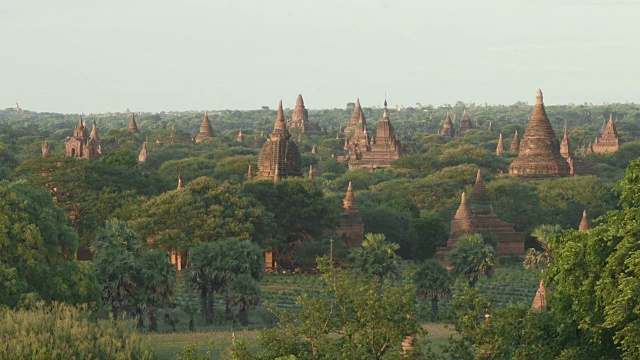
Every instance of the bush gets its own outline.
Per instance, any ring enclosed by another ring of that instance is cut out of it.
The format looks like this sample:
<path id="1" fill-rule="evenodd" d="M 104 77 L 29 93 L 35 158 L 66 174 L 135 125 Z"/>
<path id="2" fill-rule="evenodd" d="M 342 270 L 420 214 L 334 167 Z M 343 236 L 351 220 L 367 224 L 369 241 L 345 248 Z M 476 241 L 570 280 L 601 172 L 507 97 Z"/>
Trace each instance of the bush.
<path id="1" fill-rule="evenodd" d="M 117 321 L 92 321 L 86 306 L 75 307 L 61 303 L 53 303 L 49 305 L 40 303 L 32 309 L 13 310 L 5 309 L 0 312 L 0 359 L 152 359 L 152 353 L 147 344 L 128 322 Z"/>

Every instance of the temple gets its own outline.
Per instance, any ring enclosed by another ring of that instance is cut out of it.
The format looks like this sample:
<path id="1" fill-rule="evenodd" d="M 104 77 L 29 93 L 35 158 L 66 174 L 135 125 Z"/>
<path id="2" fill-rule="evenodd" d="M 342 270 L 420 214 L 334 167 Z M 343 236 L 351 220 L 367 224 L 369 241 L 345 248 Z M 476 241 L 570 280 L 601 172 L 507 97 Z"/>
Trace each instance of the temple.
<path id="1" fill-rule="evenodd" d="M 141 163 L 146 162 L 147 160 L 147 150 L 146 146 L 147 142 L 146 141 L 142 144 L 142 148 L 140 152 L 139 153 L 138 161 Z"/>
<path id="2" fill-rule="evenodd" d="M 460 138 L 465 136 L 468 130 L 472 129 L 472 123 L 469 117 L 467 111 L 466 113 L 466 109 L 463 113 L 462 119 L 459 127 L 455 134 L 455 138 Z"/>
<path id="3" fill-rule="evenodd" d="M 440 132 L 439 133 L 440 136 L 445 136 L 454 137 L 455 135 L 455 130 L 449 113 L 448 111 L 442 128 Z"/>
<path id="4" fill-rule="evenodd" d="M 67 137 L 65 144 L 65 156 L 93 160 L 100 158 L 103 155 L 97 128 L 95 120 L 90 134 L 88 134 L 88 129 L 85 122 L 81 117 L 78 125 L 76 126 L 72 137 Z"/>
<path id="5" fill-rule="evenodd" d="M 302 176 L 302 159 L 297 144 L 291 140 L 291 136 L 287 128 L 283 112 L 282 101 L 280 101 L 273 131 L 264 144 L 258 158 L 258 171 L 256 175 L 257 179 L 270 179 L 274 181 L 289 177 L 298 177 Z"/>
<path id="6" fill-rule="evenodd" d="M 202 122 L 200 128 L 199 132 L 195 139 L 195 142 L 198 143 L 203 141 L 206 139 L 215 137 L 214 136 L 214 134 L 211 123 L 208 117 L 208 113 L 206 111 Z"/>
<path id="7" fill-rule="evenodd" d="M 536 101 L 533 112 L 528 125 L 520 142 L 519 151 L 518 155 L 509 166 L 509 175 L 527 178 L 548 178 L 565 177 L 570 175 L 570 168 L 567 162 L 560 153 L 560 145 L 558 140 L 547 116 L 544 105 L 542 91 L 538 90 L 536 94 Z"/>
<path id="8" fill-rule="evenodd" d="M 514 134 L 514 136 L 510 145 L 510 152 L 516 153 L 516 155 L 519 151 L 520 145 L 520 140 L 518 136 L 518 131 L 516 130 Z"/>
<path id="9" fill-rule="evenodd" d="M 464 235 L 476 233 L 485 234 L 494 234 L 498 241 L 498 246 L 496 250 L 496 255 L 500 256 L 515 255 L 520 256 L 524 254 L 524 240 L 521 234 L 515 231 L 513 225 L 502 220 L 493 212 L 492 201 L 484 185 L 481 171 L 479 168 L 475 182 L 468 204 L 464 193 L 463 192 L 460 205 L 451 222 L 451 232 L 446 246 L 437 248 L 436 255 L 439 259 L 444 260 L 449 251 L 455 247 L 460 237 Z"/>
<path id="10" fill-rule="evenodd" d="M 242 129 L 240 129 L 238 134 L 236 138 L 236 141 L 242 143 L 244 142 L 244 135 L 242 133 Z"/>
<path id="11" fill-rule="evenodd" d="M 614 123 L 612 114 L 610 114 L 610 118 L 608 122 L 605 126 L 602 136 L 600 138 L 596 138 L 594 143 L 592 145 L 592 152 L 599 154 L 609 154 L 618 151 L 619 147 L 619 139 L 617 131 Z"/>
<path id="12" fill-rule="evenodd" d="M 354 109 L 352 113 L 351 117 L 347 126 L 344 130 L 341 128 L 338 134 L 344 132 L 345 134 L 352 133 L 356 132 L 356 128 L 358 127 L 360 123 L 363 123 L 366 129 L 366 119 L 362 110 L 360 103 L 359 98 L 357 98 Z"/>
<path id="13" fill-rule="evenodd" d="M 586 210 L 583 210 L 583 213 L 581 221 L 579 225 L 578 231 L 581 232 L 585 232 L 589 230 L 590 229 L 590 225 L 588 220 Z"/>
<path id="14" fill-rule="evenodd" d="M 298 128 L 301 129 L 301 134 L 310 135 L 315 135 L 323 133 L 321 129 L 319 124 L 310 122 L 309 119 L 308 111 L 305 107 L 303 98 L 301 94 L 299 94 L 296 101 L 296 105 L 292 112 L 291 120 L 287 124 L 290 129 Z"/>
<path id="15" fill-rule="evenodd" d="M 496 155 L 500 157 L 505 150 L 502 133 L 500 133 L 499 136 L 499 138 L 496 149 Z"/>
<path id="16" fill-rule="evenodd" d="M 346 247 L 360 247 L 364 238 L 364 224 L 360 215 L 356 200 L 353 191 L 351 181 L 349 183 L 346 195 L 343 201 L 343 205 L 341 215 L 341 226 L 336 232 Z"/>
<path id="17" fill-rule="evenodd" d="M 545 311 L 547 307 L 546 294 L 546 289 L 543 283 L 543 280 L 540 280 L 539 287 L 532 303 L 531 309 L 534 311 Z"/>
<path id="18" fill-rule="evenodd" d="M 136 121 L 135 120 L 134 114 L 132 112 L 129 124 L 127 130 L 134 133 L 138 133 L 139 132 Z"/>
<path id="19" fill-rule="evenodd" d="M 363 168 L 372 171 L 378 168 L 390 168 L 393 161 L 401 158 L 401 146 L 400 141 L 396 139 L 393 127 L 389 119 L 386 99 L 384 105 L 382 118 L 376 129 L 375 137 L 369 140 L 366 127 L 366 122 L 362 113 L 356 128 L 356 132 L 352 138 L 345 140 L 345 147 L 349 152 L 349 169 Z"/>
<path id="20" fill-rule="evenodd" d="M 48 139 L 45 139 L 43 144 L 41 148 L 41 155 L 42 157 L 46 157 L 49 155 L 50 149 L 50 145 L 47 140 Z"/>

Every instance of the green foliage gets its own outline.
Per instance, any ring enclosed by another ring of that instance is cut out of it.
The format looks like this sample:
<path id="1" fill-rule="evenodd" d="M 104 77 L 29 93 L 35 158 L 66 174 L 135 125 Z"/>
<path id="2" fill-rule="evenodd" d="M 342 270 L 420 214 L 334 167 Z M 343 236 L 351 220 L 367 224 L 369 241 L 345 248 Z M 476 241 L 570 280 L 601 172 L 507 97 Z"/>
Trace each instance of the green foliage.
<path id="1" fill-rule="evenodd" d="M 29 310 L 0 310 L 0 358 L 7 359 L 87 359 L 91 358 L 100 359 L 152 359 L 152 354 L 146 341 L 127 323 L 104 320 L 100 321 L 92 321 L 86 307 L 75 307 L 61 303 L 53 303 L 48 306 L 41 304 Z"/>
<path id="2" fill-rule="evenodd" d="M 438 303 L 441 299 L 451 297 L 454 280 L 448 270 L 444 268 L 438 260 L 434 259 L 429 259 L 419 266 L 413 276 L 413 282 L 417 289 L 418 298 L 430 300 L 432 304 L 432 309 L 433 321 L 438 321 Z"/>
<path id="3" fill-rule="evenodd" d="M 353 259 L 353 267 L 367 274 L 377 277 L 378 281 L 382 282 L 387 277 L 394 279 L 398 277 L 398 272 L 401 259 L 395 252 L 399 249 L 399 245 L 387 240 L 384 234 L 367 233 L 363 242 L 361 248 L 356 248 L 352 250 L 351 258 Z"/>
<path id="4" fill-rule="evenodd" d="M 486 276 L 490 278 L 493 276 L 495 268 L 495 248 L 487 243 L 481 234 L 462 235 L 458 240 L 456 247 L 449 252 L 446 259 L 451 263 L 453 275 L 464 278 L 468 283 L 469 287 L 473 288 L 481 276 Z"/>

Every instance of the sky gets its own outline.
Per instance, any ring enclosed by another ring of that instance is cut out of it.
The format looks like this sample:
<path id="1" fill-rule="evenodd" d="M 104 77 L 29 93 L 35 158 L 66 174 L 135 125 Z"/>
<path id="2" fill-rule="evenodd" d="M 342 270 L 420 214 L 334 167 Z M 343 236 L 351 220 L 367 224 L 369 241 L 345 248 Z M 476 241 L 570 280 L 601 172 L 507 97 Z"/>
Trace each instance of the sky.
<path id="1" fill-rule="evenodd" d="M 308 109 L 341 108 L 359 97 L 363 106 L 380 106 L 386 95 L 390 105 L 477 103 L 511 104 L 517 101 L 534 102 L 536 89 L 543 89 L 546 104 L 622 102 L 640 102 L 640 1 L 632 0 L 394 0 L 108 0 L 0 0 L 0 108 L 12 107 L 16 100 L 23 109 L 42 112 L 87 113 L 138 111 L 275 108 L 281 98 L 285 107 L 293 107 L 298 93 L 303 95 Z"/>

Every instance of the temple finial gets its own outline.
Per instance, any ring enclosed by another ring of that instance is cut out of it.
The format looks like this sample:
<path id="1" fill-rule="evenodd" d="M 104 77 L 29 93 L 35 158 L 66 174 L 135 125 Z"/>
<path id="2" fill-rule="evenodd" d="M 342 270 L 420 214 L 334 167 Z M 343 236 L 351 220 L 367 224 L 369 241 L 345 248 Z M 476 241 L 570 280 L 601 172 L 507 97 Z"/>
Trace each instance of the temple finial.
<path id="1" fill-rule="evenodd" d="M 536 93 L 536 104 L 543 104 L 543 94 L 541 90 L 542 89 L 538 89 Z"/>

